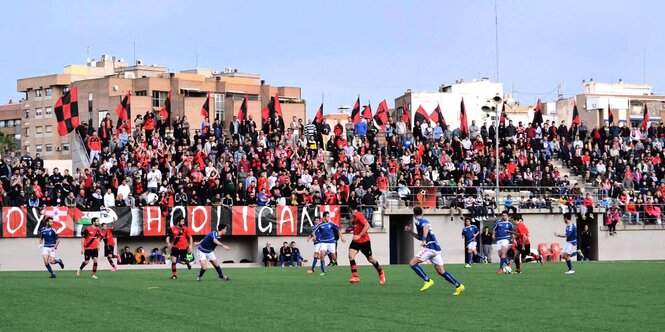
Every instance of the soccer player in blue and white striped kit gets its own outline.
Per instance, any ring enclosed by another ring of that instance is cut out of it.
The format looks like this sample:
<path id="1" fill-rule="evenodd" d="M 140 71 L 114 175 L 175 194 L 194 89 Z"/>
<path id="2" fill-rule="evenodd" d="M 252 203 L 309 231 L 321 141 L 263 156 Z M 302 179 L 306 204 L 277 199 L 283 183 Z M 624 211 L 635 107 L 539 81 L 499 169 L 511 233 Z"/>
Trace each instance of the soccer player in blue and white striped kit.
<path id="1" fill-rule="evenodd" d="M 510 264 L 510 260 L 507 256 L 507 250 L 510 245 L 511 234 L 514 230 L 513 226 L 508 217 L 508 214 L 505 210 L 502 214 L 502 218 L 495 225 L 493 229 L 493 236 L 496 240 L 499 255 L 500 259 L 500 266 L 497 272 L 498 274 L 502 274 L 504 265 Z"/>
<path id="2" fill-rule="evenodd" d="M 336 256 L 335 235 L 339 236 L 340 240 L 344 243 L 346 242 L 344 239 L 338 226 L 332 222 L 330 220 L 328 211 L 323 213 L 323 221 L 315 226 L 312 230 L 312 234 L 318 242 L 318 249 L 322 273 L 321 274 L 322 276 L 326 275 L 325 266 L 325 258 L 327 253 L 331 253 L 332 259 L 336 261 Z"/>
<path id="3" fill-rule="evenodd" d="M 56 278 L 55 274 L 51 267 L 51 264 L 58 264 L 64 270 L 64 265 L 61 259 L 55 259 L 56 251 L 60 241 L 56 232 L 53 228 L 53 222 L 52 218 L 48 217 L 45 220 L 45 227 L 40 230 L 40 237 L 39 244 L 38 248 L 42 248 L 42 253 L 43 261 L 47 269 L 50 274 L 50 278 Z"/>
<path id="4" fill-rule="evenodd" d="M 449 272 L 445 271 L 441 254 L 441 248 L 427 220 L 423 218 L 423 211 L 421 207 L 415 207 L 413 210 L 416 232 L 412 232 L 412 227 L 406 226 L 404 230 L 421 242 L 421 244 L 424 248 L 410 262 L 411 267 L 416 273 L 420 277 L 426 282 L 420 290 L 421 292 L 429 289 L 435 283 L 428 276 L 419 264 L 429 260 L 435 267 L 437 273 L 450 283 L 456 287 L 455 291 L 453 295 L 458 296 L 465 290 L 465 286 L 459 283 Z"/>
<path id="5" fill-rule="evenodd" d="M 577 229 L 576 225 L 572 222 L 570 213 L 566 213 L 564 216 L 564 221 L 566 225 L 565 230 L 565 234 L 559 234 L 555 233 L 554 235 L 566 239 L 566 243 L 563 250 L 563 257 L 567 265 L 568 271 L 564 273 L 568 275 L 576 273 L 573 268 L 572 261 L 571 257 L 577 255 Z"/>
<path id="6" fill-rule="evenodd" d="M 203 276 L 207 268 L 207 261 L 209 261 L 214 267 L 218 274 L 219 278 L 228 281 L 229 277 L 223 274 L 221 267 L 218 262 L 214 253 L 215 247 L 220 246 L 227 251 L 231 249 L 220 242 L 221 236 L 226 235 L 226 224 L 219 224 L 216 231 L 211 232 L 206 235 L 201 242 L 195 243 L 193 244 L 198 245 L 197 257 L 201 266 L 197 280 L 202 281 Z"/>

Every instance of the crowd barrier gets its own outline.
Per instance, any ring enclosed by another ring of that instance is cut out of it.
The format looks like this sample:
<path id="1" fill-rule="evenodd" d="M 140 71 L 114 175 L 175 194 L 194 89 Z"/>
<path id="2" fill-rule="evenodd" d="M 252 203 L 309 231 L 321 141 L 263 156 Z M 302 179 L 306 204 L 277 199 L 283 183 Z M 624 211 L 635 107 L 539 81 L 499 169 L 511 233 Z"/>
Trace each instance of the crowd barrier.
<path id="1" fill-rule="evenodd" d="M 89 225 L 92 217 L 100 218 L 100 223 L 112 225 L 116 237 L 165 236 L 167 228 L 172 226 L 179 218 L 184 217 L 194 235 L 205 235 L 222 223 L 228 226 L 227 234 L 234 236 L 293 236 L 310 235 L 315 216 L 320 216 L 325 212 L 329 212 L 331 221 L 341 227 L 342 205 L 319 205 L 317 206 L 280 206 L 276 207 L 244 206 L 225 207 L 221 206 L 176 206 L 165 210 L 158 206 L 152 206 L 139 208 L 121 207 L 105 208 L 95 211 L 89 211 L 64 207 L 46 207 L 42 209 L 19 207 L 2 207 L 2 213 L 0 238 L 14 238 L 37 237 L 46 217 L 51 217 L 54 222 L 54 228 L 60 237 L 79 237 L 84 226 Z"/>

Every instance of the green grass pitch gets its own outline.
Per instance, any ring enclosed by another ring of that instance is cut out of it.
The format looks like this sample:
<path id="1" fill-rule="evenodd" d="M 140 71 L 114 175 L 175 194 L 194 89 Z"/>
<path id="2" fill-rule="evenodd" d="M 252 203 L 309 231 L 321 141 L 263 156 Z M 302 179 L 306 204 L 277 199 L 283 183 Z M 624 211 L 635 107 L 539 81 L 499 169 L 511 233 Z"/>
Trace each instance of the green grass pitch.
<path id="1" fill-rule="evenodd" d="M 424 265 L 425 270 L 436 282 L 428 292 L 419 293 L 422 282 L 408 266 L 389 266 L 385 267 L 387 283 L 381 287 L 373 267 L 360 267 L 361 284 L 349 285 L 349 267 L 328 268 L 328 276 L 305 274 L 305 268 L 252 268 L 224 269 L 231 279 L 228 283 L 218 279 L 213 269 L 208 270 L 202 283 L 196 281 L 197 265 L 190 272 L 179 266 L 178 281 L 169 280 L 170 270 L 131 270 L 115 272 L 100 271 L 98 280 L 91 280 L 89 266 L 78 279 L 72 271 L 57 271 L 58 279 L 48 279 L 48 272 L 0 272 L 1 331 L 77 331 L 106 330 L 120 331 L 229 330 L 279 331 L 288 330 L 356 330 L 403 331 L 416 329 L 537 331 L 614 330 L 662 330 L 665 310 L 665 262 L 634 262 L 576 263 L 577 275 L 565 276 L 565 263 L 525 264 L 522 275 L 496 275 L 497 265 L 476 264 L 468 270 L 459 265 L 449 265 L 448 270 L 467 287 L 461 297 L 452 297 L 453 287 L 435 273 L 432 265 Z"/>

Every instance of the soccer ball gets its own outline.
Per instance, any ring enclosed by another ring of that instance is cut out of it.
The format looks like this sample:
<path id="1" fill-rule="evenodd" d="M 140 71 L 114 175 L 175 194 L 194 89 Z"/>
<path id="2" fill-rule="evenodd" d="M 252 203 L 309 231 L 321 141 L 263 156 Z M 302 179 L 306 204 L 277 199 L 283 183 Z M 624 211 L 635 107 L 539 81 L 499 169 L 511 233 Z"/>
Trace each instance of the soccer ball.
<path id="1" fill-rule="evenodd" d="M 512 271 L 511 267 L 509 266 L 504 266 L 503 270 L 504 274 L 510 274 Z"/>

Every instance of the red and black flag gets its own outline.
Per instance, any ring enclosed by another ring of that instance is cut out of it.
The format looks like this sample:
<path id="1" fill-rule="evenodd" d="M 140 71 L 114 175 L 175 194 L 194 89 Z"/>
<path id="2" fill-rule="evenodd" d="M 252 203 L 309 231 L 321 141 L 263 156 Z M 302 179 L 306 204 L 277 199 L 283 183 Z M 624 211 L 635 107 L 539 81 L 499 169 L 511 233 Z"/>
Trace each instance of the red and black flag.
<path id="1" fill-rule="evenodd" d="M 430 119 L 435 123 L 440 126 L 444 130 L 446 126 L 446 122 L 441 111 L 440 105 L 438 103 L 437 106 L 430 116 Z"/>
<path id="2" fill-rule="evenodd" d="M 364 118 L 368 120 L 368 122 L 369 124 L 373 117 L 372 114 L 371 105 L 372 104 L 368 103 L 369 104 L 364 106 L 362 114 L 362 118 Z"/>
<path id="3" fill-rule="evenodd" d="M 276 124 L 277 117 L 282 117 L 282 112 L 281 105 L 279 100 L 279 96 L 277 93 L 270 101 L 265 108 L 261 111 L 263 119 L 263 123 L 267 123 L 269 120 L 272 125 Z"/>
<path id="4" fill-rule="evenodd" d="M 574 101 L 573 114 L 572 123 L 571 121 L 571 126 L 576 125 L 580 125 L 581 122 L 578 110 L 576 103 L 576 101 Z"/>
<path id="5" fill-rule="evenodd" d="M 58 124 L 58 132 L 60 136 L 65 136 L 76 128 L 79 124 L 78 106 L 77 97 L 77 87 L 73 87 L 61 96 L 57 101 L 54 108 Z"/>
<path id="6" fill-rule="evenodd" d="M 237 116 L 240 123 L 242 123 L 245 119 L 246 121 L 248 110 L 248 97 L 246 94 L 241 105 Z M 263 115 L 263 110 L 262 113 Z"/>
<path id="7" fill-rule="evenodd" d="M 540 99 L 538 99 L 536 107 L 534 111 L 534 116 L 532 122 L 532 126 L 535 127 L 539 126 L 544 122 L 543 119 L 541 107 L 541 103 Z"/>
<path id="8" fill-rule="evenodd" d="M 377 109 L 376 113 L 373 118 L 377 125 L 383 130 L 384 130 L 389 118 L 389 112 L 386 100 L 384 99 L 379 105 Z"/>
<path id="9" fill-rule="evenodd" d="M 643 105 L 643 119 L 640 125 L 640 128 L 645 132 L 647 131 L 648 127 L 649 120 L 650 120 L 646 102 L 644 102 Z"/>
<path id="10" fill-rule="evenodd" d="M 210 97 L 210 93 L 208 92 L 206 99 L 203 105 L 201 110 L 201 114 L 204 118 L 208 118 L 209 120 L 209 109 L 210 111 L 209 105 Z"/>
<path id="11" fill-rule="evenodd" d="M 131 123 L 130 125 L 131 115 L 131 92 L 128 91 L 119 104 L 116 109 L 116 113 L 118 117 L 117 124 L 117 129 L 125 128 L 126 132 L 130 134 L 131 128 Z M 120 132 L 118 129 L 118 135 Z"/>
<path id="12" fill-rule="evenodd" d="M 502 105 L 502 110 L 500 116 L 500 122 L 499 120 L 500 125 L 504 125 L 505 127 L 505 123 L 507 118 L 506 110 L 505 108 L 506 104 L 505 101 Z"/>
<path id="13" fill-rule="evenodd" d="M 322 124 L 324 118 L 323 115 L 323 102 L 317 111 L 317 112 L 314 119 L 314 123 L 317 124 Z"/>
<path id="14" fill-rule="evenodd" d="M 361 119 L 360 112 L 360 100 L 358 96 L 356 103 L 355 103 L 351 113 L 351 118 L 354 124 L 358 123 Z"/>
<path id="15" fill-rule="evenodd" d="M 469 131 L 466 112 L 463 98 L 461 99 L 460 110 L 460 129 L 462 136 L 462 138 L 465 138 L 469 136 Z"/>
<path id="16" fill-rule="evenodd" d="M 407 129 L 408 128 L 411 128 L 410 121 L 410 113 L 408 108 L 408 104 L 405 101 L 402 108 L 403 109 L 402 116 L 402 120 L 405 124 Z"/>
<path id="17" fill-rule="evenodd" d="M 608 102 L 608 109 L 607 107 L 608 117 L 608 122 L 610 126 L 613 124 L 614 120 L 613 114 L 612 114 L 610 105 Z"/>
<path id="18" fill-rule="evenodd" d="M 414 123 L 418 123 L 420 126 L 421 124 L 429 122 L 430 118 L 429 116 L 422 106 L 419 106 L 415 114 L 414 119 Z"/>
<path id="19" fill-rule="evenodd" d="M 169 90 L 167 98 L 163 106 L 160 110 L 160 115 L 161 115 L 164 122 L 169 124 L 170 127 L 171 106 L 171 91 Z"/>

